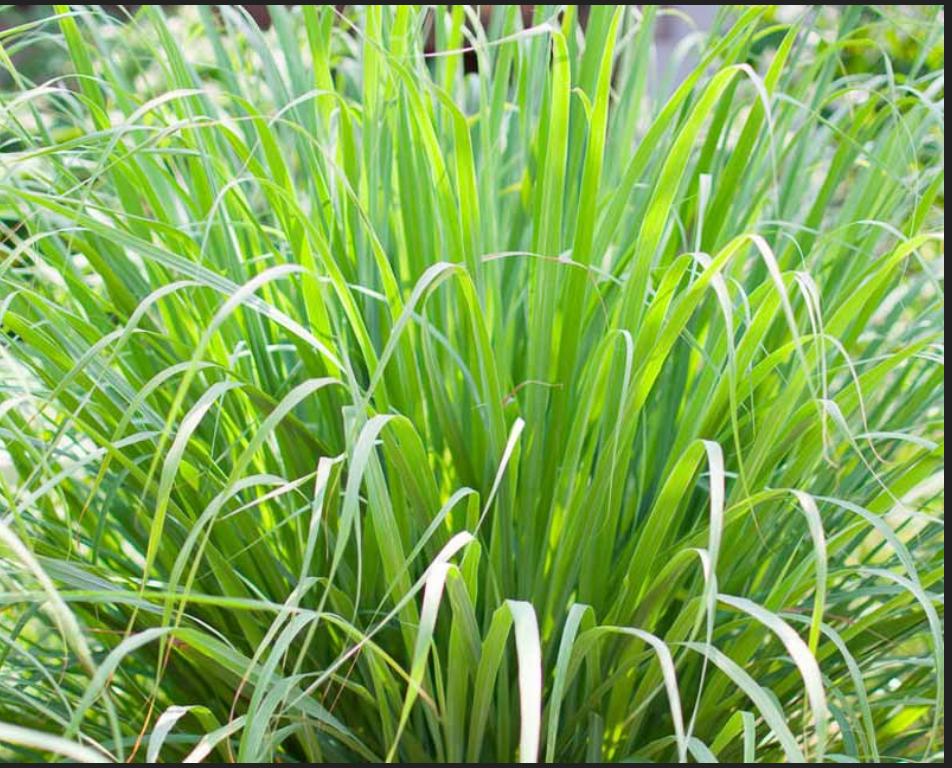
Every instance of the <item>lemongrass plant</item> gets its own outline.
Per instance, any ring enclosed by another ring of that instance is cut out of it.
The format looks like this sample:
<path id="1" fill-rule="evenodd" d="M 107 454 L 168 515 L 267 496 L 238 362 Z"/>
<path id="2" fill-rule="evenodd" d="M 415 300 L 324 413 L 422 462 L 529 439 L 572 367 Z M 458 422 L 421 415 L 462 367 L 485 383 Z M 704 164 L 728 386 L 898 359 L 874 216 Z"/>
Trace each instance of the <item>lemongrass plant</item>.
<path id="1" fill-rule="evenodd" d="M 676 51 L 693 69 L 657 58 L 656 30 L 675 11 L 639 6 L 509 6 L 274 6 L 265 32 L 238 6 L 193 6 L 167 17 L 157 5 L 118 21 L 96 6 L 52 6 L 51 18 L 0 31 L 0 220 L 0 760 L 308 762 L 312 761 L 876 762 L 941 760 L 944 744 L 944 351 L 944 13 L 940 6 L 728 6 Z M 44 50 L 69 53 L 71 67 L 34 83 L 16 65 Z"/>

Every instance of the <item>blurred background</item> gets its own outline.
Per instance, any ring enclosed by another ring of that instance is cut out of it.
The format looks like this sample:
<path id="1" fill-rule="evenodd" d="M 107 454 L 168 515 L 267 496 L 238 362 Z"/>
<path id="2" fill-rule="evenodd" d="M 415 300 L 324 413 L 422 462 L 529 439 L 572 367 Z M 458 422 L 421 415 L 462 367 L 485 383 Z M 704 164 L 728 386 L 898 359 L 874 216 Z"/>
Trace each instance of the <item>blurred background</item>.
<path id="1" fill-rule="evenodd" d="M 693 32 L 709 30 L 721 5 L 670 5 L 665 7 L 673 11 L 660 20 L 658 26 L 658 53 L 660 61 L 670 61 L 675 54 L 680 41 Z M 51 42 L 48 46 L 12 52 L 11 58 L 22 75 L 38 82 L 62 72 L 65 65 L 66 53 Z M 40 22 L 53 14 L 53 7 L 49 5 L 0 5 L 0 34 L 28 24 Z M 141 5 L 103 5 L 91 7 L 107 11 L 120 21 L 132 18 Z M 270 28 L 270 17 L 267 5 L 241 5 L 262 29 Z M 536 6 L 526 4 L 523 8 L 523 16 L 528 24 Z M 9 82 L 9 73 L 3 70 L 0 74 L 0 84 L 5 85 Z M 494 6 L 481 6 L 481 12 L 485 15 L 491 14 Z M 166 12 L 173 13 L 181 6 L 165 5 Z M 583 19 L 587 13 L 588 5 L 579 6 Z M 341 10 L 347 6 L 338 6 Z"/>
<path id="2" fill-rule="evenodd" d="M 53 33 L 55 23 L 48 20 L 54 15 L 53 5 L 0 5 L 0 41 L 6 57 L 0 57 L 0 89 L 8 88 L 13 81 L 5 58 L 13 64 L 20 76 L 35 83 L 41 83 L 68 72 L 67 54 L 60 39 Z M 701 36 L 712 31 L 736 7 L 721 5 L 664 5 L 658 21 L 655 57 L 658 71 L 665 75 L 653 84 L 662 90 L 674 87 L 695 64 L 694 52 Z M 923 41 L 921 28 L 908 27 L 905 32 L 900 24 L 878 41 L 881 52 L 888 54 L 894 72 L 900 74 L 912 68 L 924 53 L 928 52 L 932 68 L 944 66 L 944 39 Z M 819 30 L 834 29 L 845 5 L 780 5 L 773 12 L 779 23 L 808 15 Z M 846 49 L 841 56 L 841 65 L 846 72 L 865 72 L 883 69 L 883 57 L 875 55 L 867 48 Z M 887 17 L 909 22 L 932 6 L 863 6 L 869 24 Z M 139 5 L 75 6 L 109 14 L 117 21 L 117 27 L 134 22 Z M 266 31 L 270 28 L 269 5 L 242 5 L 231 7 L 242 8 L 257 25 Z M 181 18 L 183 24 L 196 17 L 193 6 L 164 5 L 168 14 Z M 537 9 L 549 9 L 555 6 L 523 5 L 523 16 L 526 24 L 531 24 Z M 487 18 L 497 6 L 478 6 L 482 15 Z M 584 23 L 589 5 L 579 5 L 579 13 Z M 768 35 L 761 43 L 761 48 L 769 48 L 774 42 Z M 475 68 L 474 56 L 466 63 L 469 68 Z M 344 14 L 351 6 L 336 6 Z"/>

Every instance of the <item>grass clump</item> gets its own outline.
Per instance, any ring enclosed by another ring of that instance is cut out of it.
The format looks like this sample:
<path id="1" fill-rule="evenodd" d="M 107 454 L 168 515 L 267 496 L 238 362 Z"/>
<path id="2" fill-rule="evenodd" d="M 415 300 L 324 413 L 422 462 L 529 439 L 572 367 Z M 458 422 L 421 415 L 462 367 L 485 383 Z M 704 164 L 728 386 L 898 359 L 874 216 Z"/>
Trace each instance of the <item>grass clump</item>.
<path id="1" fill-rule="evenodd" d="M 93 761 L 397 761 L 872 762 L 940 759 L 944 748 L 944 344 L 944 12 L 937 6 L 806 7 L 778 18 L 772 6 L 723 7 L 710 34 L 691 37 L 687 79 L 668 82 L 652 51 L 656 26 L 671 12 L 643 6 L 571 6 L 499 7 L 486 19 L 469 6 L 272 6 L 273 27 L 264 33 L 238 6 L 197 6 L 171 18 L 149 5 L 122 25 L 95 7 L 55 6 L 55 17 L 0 32 L 8 82 L 0 107 L 0 758 Z M 72 70 L 35 83 L 14 67 L 33 44 L 69 53 Z M 907 58 L 893 67 L 895 40 Z"/>

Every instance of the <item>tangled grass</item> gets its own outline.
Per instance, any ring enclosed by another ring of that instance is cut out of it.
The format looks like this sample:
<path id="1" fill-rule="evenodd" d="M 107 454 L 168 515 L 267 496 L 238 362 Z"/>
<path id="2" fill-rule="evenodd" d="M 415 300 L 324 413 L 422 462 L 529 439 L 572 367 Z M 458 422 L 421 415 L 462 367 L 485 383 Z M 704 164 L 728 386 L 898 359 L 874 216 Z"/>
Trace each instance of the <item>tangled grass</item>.
<path id="1" fill-rule="evenodd" d="M 711 34 L 690 37 L 682 52 L 697 63 L 684 80 L 669 82 L 652 53 L 658 6 L 592 6 L 583 26 L 577 6 L 538 6 L 527 24 L 516 6 L 498 6 L 487 22 L 470 6 L 272 6 L 273 28 L 263 33 L 238 6 L 195 6 L 172 18 L 150 5 L 122 25 L 96 7 L 55 6 L 55 17 L 0 32 L 0 61 L 12 84 L 0 101 L 0 760 L 281 761 L 896 762 L 942 760 L 944 690 L 944 11 L 938 6 L 813 7 L 723 6 Z M 33 83 L 12 62 L 47 45 L 69 54 L 73 71 Z"/>

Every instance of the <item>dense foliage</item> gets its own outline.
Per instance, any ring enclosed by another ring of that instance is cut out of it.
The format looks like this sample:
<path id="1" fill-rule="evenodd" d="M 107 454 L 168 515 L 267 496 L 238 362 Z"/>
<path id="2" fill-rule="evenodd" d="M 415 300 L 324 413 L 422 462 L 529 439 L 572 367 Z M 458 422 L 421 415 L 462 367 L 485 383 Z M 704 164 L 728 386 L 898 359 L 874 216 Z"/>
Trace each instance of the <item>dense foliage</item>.
<path id="1" fill-rule="evenodd" d="M 654 56 L 655 28 L 674 12 L 647 6 L 537 6 L 529 20 L 513 5 L 486 15 L 465 6 L 271 6 L 272 27 L 263 32 L 238 6 L 194 6 L 169 17 L 152 5 L 121 21 L 96 7 L 66 6 L 0 33 L 0 64 L 7 72 L 0 117 L 0 760 L 307 761 L 875 762 L 940 760 L 944 749 L 944 268 L 944 10 L 925 6 L 723 6 L 711 33 L 688 36 L 673 63 Z M 37 83 L 17 68 L 32 49 L 69 54 L 70 69 Z"/>

